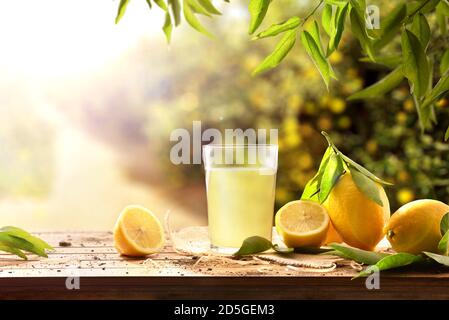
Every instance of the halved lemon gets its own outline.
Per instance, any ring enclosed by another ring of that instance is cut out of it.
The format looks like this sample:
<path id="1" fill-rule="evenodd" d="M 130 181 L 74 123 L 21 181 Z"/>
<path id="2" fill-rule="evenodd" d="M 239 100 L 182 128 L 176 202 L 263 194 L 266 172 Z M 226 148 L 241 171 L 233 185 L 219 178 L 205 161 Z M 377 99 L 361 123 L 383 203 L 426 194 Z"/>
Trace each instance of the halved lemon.
<path id="1" fill-rule="evenodd" d="M 289 247 L 304 247 L 308 246 L 313 247 L 318 247 L 322 245 L 326 238 L 330 220 L 326 209 L 318 203 L 307 200 L 296 200 L 288 203 L 279 209 L 276 214 L 275 221 L 276 229 L 278 233 L 283 239 L 285 244 Z"/>
<path id="2" fill-rule="evenodd" d="M 124 208 L 117 221 L 114 231 L 114 244 L 119 253 L 129 256 L 143 256 L 158 252 L 163 248 L 165 240 L 165 236 L 163 228 L 157 217 L 147 209 L 141 206 L 135 205 L 131 205 Z"/>

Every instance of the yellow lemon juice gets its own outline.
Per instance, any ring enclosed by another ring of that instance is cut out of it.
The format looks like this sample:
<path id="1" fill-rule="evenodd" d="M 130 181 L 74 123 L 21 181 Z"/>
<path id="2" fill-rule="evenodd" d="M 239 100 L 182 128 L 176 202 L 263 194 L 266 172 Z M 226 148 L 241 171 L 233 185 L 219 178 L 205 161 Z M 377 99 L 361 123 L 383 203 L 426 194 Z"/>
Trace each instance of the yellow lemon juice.
<path id="1" fill-rule="evenodd" d="M 238 248 L 247 237 L 258 236 L 271 240 L 272 232 L 276 174 L 276 169 L 259 166 L 251 166 L 247 167 L 226 167 L 210 168 L 206 170 L 207 204 L 208 208 L 209 230 L 210 239 L 213 246 L 231 248 Z"/>

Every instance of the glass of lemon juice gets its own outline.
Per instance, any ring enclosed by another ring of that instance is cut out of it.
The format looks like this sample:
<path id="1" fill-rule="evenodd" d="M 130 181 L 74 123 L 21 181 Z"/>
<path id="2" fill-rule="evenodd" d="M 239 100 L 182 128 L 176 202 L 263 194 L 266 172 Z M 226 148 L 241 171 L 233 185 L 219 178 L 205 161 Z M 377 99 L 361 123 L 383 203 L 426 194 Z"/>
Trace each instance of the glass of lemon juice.
<path id="1" fill-rule="evenodd" d="M 205 168 L 209 232 L 212 248 L 218 252 L 227 253 L 234 253 L 242 244 L 245 239 L 252 236 L 261 236 L 271 241 L 273 220 L 278 151 L 277 145 L 256 144 L 252 145 L 207 145 L 203 147 L 203 156 Z"/>

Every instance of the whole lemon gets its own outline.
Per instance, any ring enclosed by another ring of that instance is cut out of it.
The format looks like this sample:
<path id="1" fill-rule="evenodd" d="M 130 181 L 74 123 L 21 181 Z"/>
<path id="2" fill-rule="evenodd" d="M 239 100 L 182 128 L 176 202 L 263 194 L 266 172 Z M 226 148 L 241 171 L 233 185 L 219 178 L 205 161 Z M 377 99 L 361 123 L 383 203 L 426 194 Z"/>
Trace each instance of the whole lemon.
<path id="1" fill-rule="evenodd" d="M 328 211 L 332 224 L 345 243 L 358 248 L 366 250 L 373 250 L 378 243 L 383 237 L 383 228 L 390 216 L 390 211 L 389 202 L 385 192 L 382 186 L 378 184 L 379 192 L 383 207 L 371 200 L 360 191 L 354 182 L 350 172 L 346 172 L 339 180 L 333 188 L 324 204 Z"/>
<path id="2" fill-rule="evenodd" d="M 438 252 L 438 243 L 442 236 L 440 230 L 440 222 L 445 213 L 449 213 L 449 206 L 442 202 L 436 200 L 426 199 L 412 201 L 406 204 L 401 207 L 394 213 L 386 226 L 385 225 L 384 231 L 393 249 L 398 252 L 405 252 L 413 254 L 417 254 L 423 251 Z"/>

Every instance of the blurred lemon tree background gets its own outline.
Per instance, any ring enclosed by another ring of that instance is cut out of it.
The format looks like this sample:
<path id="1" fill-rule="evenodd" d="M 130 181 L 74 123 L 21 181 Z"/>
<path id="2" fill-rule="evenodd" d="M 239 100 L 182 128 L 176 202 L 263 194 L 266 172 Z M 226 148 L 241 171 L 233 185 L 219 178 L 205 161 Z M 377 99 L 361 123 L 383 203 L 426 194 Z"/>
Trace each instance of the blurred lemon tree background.
<path id="1" fill-rule="evenodd" d="M 191 129 L 193 121 L 201 120 L 203 128 L 278 128 L 280 152 L 276 196 L 276 207 L 299 197 L 306 183 L 314 174 L 327 144 L 318 132 L 325 129 L 344 153 L 396 185 L 387 189 L 393 211 L 402 204 L 417 198 L 434 198 L 447 202 L 449 193 L 449 144 L 443 142 L 443 135 L 449 124 L 449 103 L 444 97 L 437 104 L 438 122 L 433 130 L 422 134 L 407 84 L 376 100 L 348 102 L 346 97 L 386 75 L 387 70 L 359 61 L 359 45 L 346 33 L 339 52 L 333 53 L 330 59 L 339 77 L 327 91 L 317 71 L 302 48 L 295 48 L 277 69 L 253 78 L 250 73 L 272 49 L 276 41 L 270 39 L 250 43 L 247 33 L 248 19 L 245 1 L 233 1 L 232 5 L 222 4 L 223 17 L 206 26 L 217 36 L 215 42 L 186 27 L 177 30 L 168 49 L 162 33 L 153 26 L 162 24 L 163 15 L 143 13 L 146 4 L 130 5 L 118 28 L 113 25 L 116 8 L 111 3 L 97 4 L 86 20 L 86 30 L 74 30 L 67 43 L 84 47 L 81 57 L 67 56 L 57 67 L 51 58 L 45 62 L 59 72 L 53 76 L 48 69 L 37 68 L 19 72 L 20 56 L 16 66 L 2 65 L 0 105 L 0 213 L 6 223 L 31 229 L 109 229 L 122 206 L 136 201 L 156 211 L 160 217 L 170 209 L 179 225 L 205 223 L 205 192 L 202 165 L 173 165 L 169 159 L 171 131 L 177 128 Z M 290 11 L 309 12 L 312 1 L 272 3 L 267 25 L 283 19 Z M 74 9 L 84 13 L 82 4 L 72 1 L 70 10 L 61 10 L 61 21 L 72 15 Z M 45 0 L 40 10 L 54 6 L 56 1 Z M 82 38 L 93 32 L 95 37 L 88 44 Z M 52 55 L 50 47 L 41 49 L 43 56 Z M 99 24 L 108 24 L 108 29 L 95 31 Z M 72 71 L 68 67 L 75 62 L 79 63 Z M 57 37 L 53 36 L 54 46 L 58 47 Z M 154 19 L 150 28 L 146 19 Z M 48 27 L 53 32 L 57 25 Z M 90 62 L 93 66 L 83 69 Z M 133 42 L 126 37 L 131 34 Z"/>

